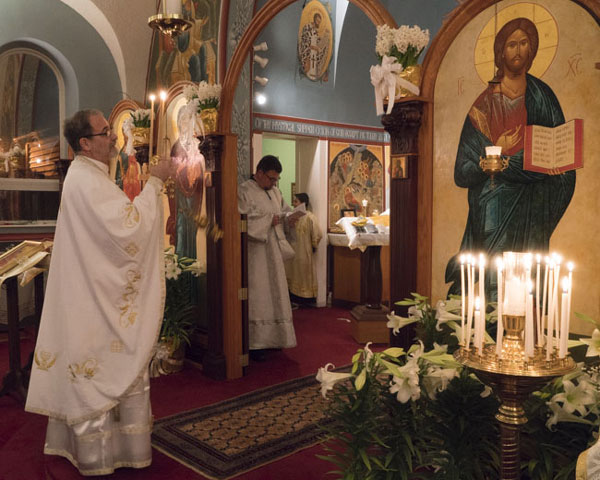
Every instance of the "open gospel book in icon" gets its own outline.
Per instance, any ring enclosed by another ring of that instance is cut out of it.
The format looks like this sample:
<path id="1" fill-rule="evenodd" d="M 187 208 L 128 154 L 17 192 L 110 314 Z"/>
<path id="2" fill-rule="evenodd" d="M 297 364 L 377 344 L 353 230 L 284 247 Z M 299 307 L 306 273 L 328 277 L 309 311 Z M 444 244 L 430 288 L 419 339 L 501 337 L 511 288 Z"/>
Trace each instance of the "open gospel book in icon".
<path id="1" fill-rule="evenodd" d="M 546 127 L 538 125 L 527 125 L 525 132 L 525 142 L 523 166 L 525 170 L 542 173 L 548 173 L 553 170 L 557 170 L 561 173 L 583 167 L 583 119 L 575 119 L 555 127 Z"/>

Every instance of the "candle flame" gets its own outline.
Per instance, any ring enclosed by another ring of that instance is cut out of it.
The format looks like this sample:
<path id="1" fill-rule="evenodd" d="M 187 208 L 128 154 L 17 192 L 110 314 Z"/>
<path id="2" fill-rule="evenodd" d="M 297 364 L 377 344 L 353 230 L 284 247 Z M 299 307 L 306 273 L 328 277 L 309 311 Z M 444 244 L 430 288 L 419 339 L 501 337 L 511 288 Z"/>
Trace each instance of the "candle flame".
<path id="1" fill-rule="evenodd" d="M 570 273 L 571 272 L 574 270 L 574 263 L 572 262 L 568 262 L 567 267 Z"/>
<path id="2" fill-rule="evenodd" d="M 463 254 L 461 255 L 460 256 L 460 261 L 461 265 L 464 265 L 465 261 L 465 255 Z"/>
<path id="3" fill-rule="evenodd" d="M 159 96 L 160 94 L 160 97 L 161 101 L 165 101 L 167 97 L 167 92 L 165 90 L 161 90 Z"/>
<path id="4" fill-rule="evenodd" d="M 542 258 L 540 254 L 538 254 L 540 253 L 536 254 L 536 260 L 538 264 L 541 262 L 541 258 Z"/>
<path id="5" fill-rule="evenodd" d="M 481 253 L 479 255 L 479 265 L 483 267 L 486 265 L 486 260 L 485 256 Z"/>
<path id="6" fill-rule="evenodd" d="M 569 289 L 570 283 L 568 277 L 564 276 L 562 280 L 562 287 L 563 293 L 567 293 Z"/>
<path id="7" fill-rule="evenodd" d="M 480 310 L 480 298 L 478 295 L 475 299 L 475 310 L 478 311 Z"/>
<path id="8" fill-rule="evenodd" d="M 527 282 L 527 289 L 529 294 L 531 295 L 533 292 L 533 282 L 529 279 Z"/>
<path id="9" fill-rule="evenodd" d="M 502 271 L 503 269 L 503 264 L 502 257 L 498 256 L 496 259 L 496 263 L 498 271 Z"/>
<path id="10" fill-rule="evenodd" d="M 156 97 L 156 95 L 154 94 L 150 94 L 149 97 L 150 101 L 153 102 L 155 101 Z"/>

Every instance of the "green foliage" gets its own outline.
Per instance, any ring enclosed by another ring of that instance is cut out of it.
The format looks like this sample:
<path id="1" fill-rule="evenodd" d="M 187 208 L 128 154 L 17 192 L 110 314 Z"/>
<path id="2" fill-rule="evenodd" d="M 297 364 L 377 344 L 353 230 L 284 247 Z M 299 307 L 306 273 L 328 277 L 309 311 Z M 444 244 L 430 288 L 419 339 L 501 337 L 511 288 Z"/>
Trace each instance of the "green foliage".
<path id="1" fill-rule="evenodd" d="M 497 449 L 498 443 L 498 428 L 494 416 L 500 403 L 492 394 L 485 398 L 481 397 L 484 387 L 480 382 L 471 376 L 467 370 L 463 370 L 458 378 L 453 379 L 446 390 L 438 394 L 437 398 L 423 406 L 420 419 L 422 436 L 420 440 L 424 450 L 424 464 L 440 466 L 434 478 L 448 480 L 460 480 L 499 478 L 498 469 L 499 461 Z"/>

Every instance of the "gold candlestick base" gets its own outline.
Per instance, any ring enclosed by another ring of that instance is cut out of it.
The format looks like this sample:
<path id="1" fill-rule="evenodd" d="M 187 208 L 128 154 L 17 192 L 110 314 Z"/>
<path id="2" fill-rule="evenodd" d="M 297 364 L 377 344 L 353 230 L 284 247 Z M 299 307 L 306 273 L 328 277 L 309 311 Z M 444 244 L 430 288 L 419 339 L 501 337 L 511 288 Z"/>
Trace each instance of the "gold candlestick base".
<path id="1" fill-rule="evenodd" d="M 186 19 L 182 15 L 176 14 L 158 14 L 148 18 L 148 25 L 152 28 L 159 31 L 164 34 L 174 38 L 191 28 L 194 22 Z"/>

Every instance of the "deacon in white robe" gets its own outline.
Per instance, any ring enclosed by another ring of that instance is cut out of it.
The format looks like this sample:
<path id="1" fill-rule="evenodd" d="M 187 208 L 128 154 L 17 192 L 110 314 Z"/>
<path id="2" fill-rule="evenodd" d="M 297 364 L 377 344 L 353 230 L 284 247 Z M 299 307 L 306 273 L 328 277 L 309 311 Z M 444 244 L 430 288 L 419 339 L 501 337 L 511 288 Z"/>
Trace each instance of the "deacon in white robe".
<path id="1" fill-rule="evenodd" d="M 140 194 L 132 202 L 109 177 L 109 160 L 115 153 L 116 136 L 101 112 L 90 110 L 77 113 L 65 123 L 65 136 L 76 154 L 65 180 L 57 223 L 44 303 L 25 410 L 49 416 L 44 453 L 66 457 L 84 475 L 102 475 L 111 473 L 118 467 L 145 467 L 151 463 L 150 435 L 152 423 L 149 396 L 148 365 L 160 330 L 165 296 L 162 204 L 161 193 L 163 182 L 172 172 L 170 162 L 162 161 L 150 167 L 151 176 Z"/>
<path id="2" fill-rule="evenodd" d="M 292 209 L 284 202 L 280 190 L 275 186 L 282 170 L 280 162 L 276 157 L 268 155 L 262 158 L 257 167 L 256 175 L 238 186 L 239 212 L 247 215 L 248 231 L 248 292 L 249 314 L 249 340 L 250 350 L 259 350 L 275 348 L 288 348 L 296 346 L 296 340 L 284 264 L 284 256 L 293 255 L 293 250 L 286 239 L 283 227 L 285 213 Z"/>

